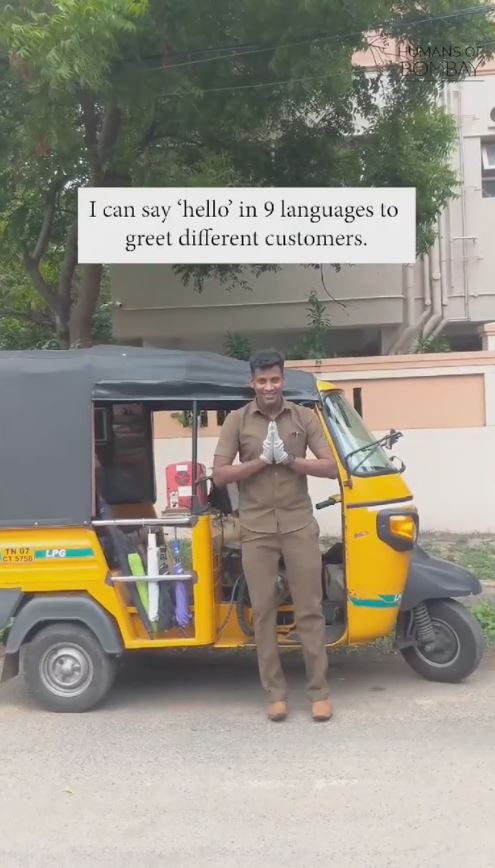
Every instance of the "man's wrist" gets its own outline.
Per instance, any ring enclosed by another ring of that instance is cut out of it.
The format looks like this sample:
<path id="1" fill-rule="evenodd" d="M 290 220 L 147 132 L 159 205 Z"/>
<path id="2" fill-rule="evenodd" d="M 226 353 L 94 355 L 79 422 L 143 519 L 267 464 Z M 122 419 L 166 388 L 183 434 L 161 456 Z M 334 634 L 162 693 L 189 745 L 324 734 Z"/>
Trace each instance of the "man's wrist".
<path id="1" fill-rule="evenodd" d="M 296 459 L 294 455 L 292 454 L 287 454 L 287 457 L 285 461 L 286 466 L 292 466 L 295 462 Z"/>

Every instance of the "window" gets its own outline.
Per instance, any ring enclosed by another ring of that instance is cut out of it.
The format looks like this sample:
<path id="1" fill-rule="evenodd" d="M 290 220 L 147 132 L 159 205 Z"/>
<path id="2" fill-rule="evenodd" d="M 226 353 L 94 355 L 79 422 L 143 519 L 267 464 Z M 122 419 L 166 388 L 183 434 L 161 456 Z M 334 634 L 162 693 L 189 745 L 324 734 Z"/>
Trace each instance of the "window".
<path id="1" fill-rule="evenodd" d="M 482 194 L 484 198 L 491 197 L 495 197 L 495 140 L 481 142 L 482 172 Z"/>
<path id="2" fill-rule="evenodd" d="M 359 416 L 363 417 L 362 389 L 358 387 L 353 389 L 353 404 L 355 409 Z"/>
<path id="3" fill-rule="evenodd" d="M 325 397 L 325 409 L 329 427 L 341 456 L 346 462 L 351 473 L 362 476 L 379 475 L 397 473 L 397 469 L 387 456 L 381 446 L 377 445 L 375 439 L 367 429 L 358 413 L 340 392 L 332 392 Z"/>

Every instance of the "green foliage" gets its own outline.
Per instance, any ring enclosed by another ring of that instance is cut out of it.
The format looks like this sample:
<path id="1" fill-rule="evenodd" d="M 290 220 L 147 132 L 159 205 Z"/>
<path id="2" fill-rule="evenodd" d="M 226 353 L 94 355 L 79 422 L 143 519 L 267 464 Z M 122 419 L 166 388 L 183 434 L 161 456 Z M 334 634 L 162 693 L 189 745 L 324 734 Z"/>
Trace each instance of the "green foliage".
<path id="1" fill-rule="evenodd" d="M 495 643 L 495 604 L 489 600 L 477 606 L 473 607 L 473 613 L 479 621 L 483 630 L 484 635 L 488 642 Z"/>
<path id="2" fill-rule="evenodd" d="M 180 411 L 182 412 L 172 413 L 173 417 L 177 419 L 184 428 L 191 428 L 193 421 L 193 415 L 191 411 Z"/>
<path id="3" fill-rule="evenodd" d="M 307 318 L 308 328 L 307 332 L 297 345 L 287 354 L 287 358 L 292 360 L 315 359 L 327 358 L 330 352 L 329 348 L 331 323 L 327 310 L 326 304 L 318 298 L 316 291 L 313 289 L 309 296 L 307 308 Z"/>
<path id="4" fill-rule="evenodd" d="M 253 351 L 252 343 L 249 338 L 240 334 L 236 333 L 227 332 L 225 346 L 225 354 L 230 357 L 242 360 L 248 361 Z"/>
<path id="5" fill-rule="evenodd" d="M 48 306 L 32 286 L 26 274 L 16 261 L 7 255 L 0 260 L 0 350 L 60 349 L 60 343 L 58 339 L 53 315 Z M 105 274 L 100 298 L 93 321 L 92 337 L 93 343 L 106 344 L 113 342 L 111 309 L 110 288 L 107 274 Z"/>
<path id="6" fill-rule="evenodd" d="M 123 51 L 130 37 L 136 33 L 138 19 L 147 12 L 148 3 L 144 0 L 58 0 L 49 4 L 34 0 L 29 4 L 22 2 L 8 4 L 3 13 L 3 29 L 10 36 L 9 47 L 16 64 L 28 81 L 35 71 L 39 73 L 38 84 L 53 90 L 59 89 L 65 92 L 82 86 L 93 89 L 99 89 L 103 81 L 110 76 L 116 60 L 124 57 Z"/>
<path id="7" fill-rule="evenodd" d="M 351 186 L 404 185 L 417 187 L 418 253 L 431 243 L 436 214 L 456 190 L 456 179 L 448 163 L 455 132 L 451 119 L 434 104 L 441 85 L 439 72 L 426 81 L 409 83 L 401 73 L 369 75 L 352 65 L 353 54 L 367 45 L 366 33 L 376 32 L 408 42 L 481 44 L 489 57 L 495 37 L 495 22 L 480 14 L 414 25 L 414 17 L 448 13 L 459 8 L 458 0 L 428 0 L 420 6 L 384 0 L 292 0 L 288 14 L 286 0 L 215 0 L 50 0 L 15 0 L 3 5 L 0 21 L 0 204 L 0 244 L 7 246 L 50 312 L 61 345 L 80 346 L 89 340 L 100 289 L 100 270 L 76 263 L 74 239 L 77 231 L 77 187 L 82 186 Z M 213 275 L 227 285 L 249 285 L 250 275 L 266 268 L 243 269 L 235 264 L 223 266 L 177 266 L 182 278 L 201 290 Z M 367 130 L 360 136 L 355 135 L 356 113 L 367 119 Z M 328 34 L 330 21 L 332 34 L 313 40 L 307 34 Z"/>
<path id="8" fill-rule="evenodd" d="M 419 354 L 424 353 L 424 354 L 433 353 L 446 353 L 452 351 L 448 340 L 440 335 L 432 338 L 426 338 L 420 335 L 416 342 L 415 353 Z"/>
<path id="9" fill-rule="evenodd" d="M 449 162 L 449 157 L 456 132 L 455 119 L 437 106 L 418 104 L 418 99 L 412 99 L 402 84 L 397 93 L 391 93 L 383 112 L 374 122 L 368 135 L 363 138 L 361 144 L 363 161 L 367 167 L 367 179 L 370 186 L 410 186 L 416 188 L 417 215 L 417 255 L 427 252 L 435 239 L 435 219 L 448 200 L 458 196 L 458 180 Z"/>
<path id="10" fill-rule="evenodd" d="M 0 646 L 4 646 L 6 644 L 10 630 L 13 624 L 13 619 L 11 619 L 11 620 L 6 627 L 1 630 L 0 631 Z"/>

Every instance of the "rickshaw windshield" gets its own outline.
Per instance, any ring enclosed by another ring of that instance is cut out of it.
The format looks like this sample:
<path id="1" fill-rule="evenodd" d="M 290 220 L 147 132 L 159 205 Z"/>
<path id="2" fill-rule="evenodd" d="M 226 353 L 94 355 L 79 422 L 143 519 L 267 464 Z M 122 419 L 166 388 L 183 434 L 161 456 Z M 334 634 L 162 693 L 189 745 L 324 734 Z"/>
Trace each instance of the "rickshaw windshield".
<path id="1" fill-rule="evenodd" d="M 350 472 L 362 476 L 369 476 L 389 474 L 400 472 L 387 456 L 385 452 L 368 430 L 356 410 L 351 406 L 342 393 L 333 392 L 327 394 L 324 398 L 324 405 L 327 418 L 341 458 L 345 460 Z"/>

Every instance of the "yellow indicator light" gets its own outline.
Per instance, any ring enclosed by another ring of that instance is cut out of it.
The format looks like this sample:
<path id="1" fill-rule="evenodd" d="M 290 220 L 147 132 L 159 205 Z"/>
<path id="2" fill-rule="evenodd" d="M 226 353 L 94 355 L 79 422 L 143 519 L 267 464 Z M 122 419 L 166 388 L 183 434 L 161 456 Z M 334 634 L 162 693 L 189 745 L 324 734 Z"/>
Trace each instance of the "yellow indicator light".
<path id="1" fill-rule="evenodd" d="M 413 543 L 416 541 L 417 535 L 417 526 L 413 516 L 409 515 L 395 515 L 390 517 L 390 530 L 395 536 L 409 541 Z"/>

